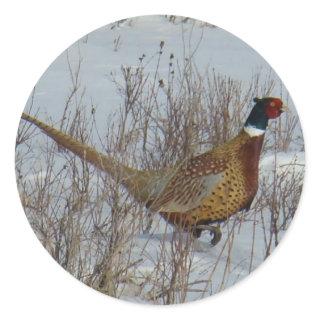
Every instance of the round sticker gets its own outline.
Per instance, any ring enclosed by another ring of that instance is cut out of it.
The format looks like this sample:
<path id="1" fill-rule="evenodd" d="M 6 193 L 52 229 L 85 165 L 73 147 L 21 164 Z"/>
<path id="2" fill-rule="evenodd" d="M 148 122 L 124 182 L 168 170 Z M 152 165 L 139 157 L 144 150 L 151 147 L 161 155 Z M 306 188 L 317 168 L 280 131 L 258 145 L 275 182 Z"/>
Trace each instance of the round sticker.
<path id="1" fill-rule="evenodd" d="M 66 270 L 85 284 L 109 296 L 144 304 L 174 304 L 195 301 L 222 291 L 245 277 L 265 261 L 282 239 L 295 214 L 302 188 L 304 172 L 304 144 L 298 116 L 288 91 L 275 72 L 258 53 L 241 40 L 217 26 L 185 17 L 156 15 L 124 19 L 93 31 L 74 43 L 52 63 L 32 90 L 21 117 L 16 143 L 16 178 L 21 201 L 28 220 L 37 237 L 52 257 Z"/>

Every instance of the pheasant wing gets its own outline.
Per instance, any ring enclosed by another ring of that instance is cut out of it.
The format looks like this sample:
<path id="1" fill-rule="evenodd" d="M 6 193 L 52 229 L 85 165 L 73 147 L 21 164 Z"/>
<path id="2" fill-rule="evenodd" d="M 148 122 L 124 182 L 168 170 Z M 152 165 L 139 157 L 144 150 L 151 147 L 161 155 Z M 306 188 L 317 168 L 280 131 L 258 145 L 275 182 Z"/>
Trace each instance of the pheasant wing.
<path id="1" fill-rule="evenodd" d="M 216 158 L 210 153 L 206 153 L 193 158 L 185 165 L 180 166 L 172 177 L 154 201 L 150 204 L 150 209 L 160 212 L 186 212 L 197 207 L 201 204 L 203 199 L 209 195 L 217 184 L 222 180 L 224 170 L 226 170 L 227 160 L 220 158 Z"/>

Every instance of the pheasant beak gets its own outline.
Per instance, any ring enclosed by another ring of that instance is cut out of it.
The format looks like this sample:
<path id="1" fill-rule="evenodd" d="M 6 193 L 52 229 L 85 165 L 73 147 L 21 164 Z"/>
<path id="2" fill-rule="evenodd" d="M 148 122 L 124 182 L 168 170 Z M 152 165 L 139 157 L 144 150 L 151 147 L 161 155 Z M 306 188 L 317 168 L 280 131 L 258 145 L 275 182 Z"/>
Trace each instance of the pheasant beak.
<path id="1" fill-rule="evenodd" d="M 279 110 L 282 112 L 289 112 L 290 111 L 287 105 L 282 105 L 281 109 Z"/>

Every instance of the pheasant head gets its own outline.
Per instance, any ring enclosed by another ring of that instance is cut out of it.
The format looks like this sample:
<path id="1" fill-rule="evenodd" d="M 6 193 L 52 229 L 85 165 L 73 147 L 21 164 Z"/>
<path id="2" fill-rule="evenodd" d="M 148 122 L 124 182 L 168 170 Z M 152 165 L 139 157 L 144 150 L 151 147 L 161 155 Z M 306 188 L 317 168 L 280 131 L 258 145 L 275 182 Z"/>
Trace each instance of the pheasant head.
<path id="1" fill-rule="evenodd" d="M 263 98 L 254 98 L 255 104 L 245 123 L 244 130 L 251 136 L 255 136 L 260 135 L 264 133 L 268 125 L 268 120 L 278 118 L 287 108 L 283 103 L 281 99 L 272 97 L 267 97 Z"/>

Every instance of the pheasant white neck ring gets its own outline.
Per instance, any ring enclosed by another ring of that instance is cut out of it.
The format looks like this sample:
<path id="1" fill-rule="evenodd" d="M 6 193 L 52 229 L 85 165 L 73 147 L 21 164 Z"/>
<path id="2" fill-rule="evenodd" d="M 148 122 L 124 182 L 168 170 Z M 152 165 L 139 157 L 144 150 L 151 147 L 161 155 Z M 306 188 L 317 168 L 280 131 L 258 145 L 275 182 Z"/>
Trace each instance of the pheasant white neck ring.
<path id="1" fill-rule="evenodd" d="M 257 128 L 257 127 L 250 125 L 244 127 L 244 131 L 251 137 L 255 137 L 260 136 L 264 134 L 265 134 L 265 130 Z"/>

